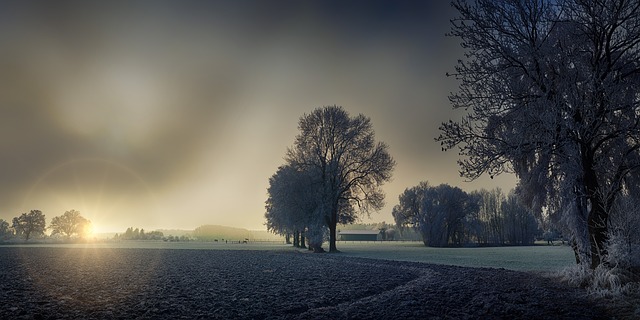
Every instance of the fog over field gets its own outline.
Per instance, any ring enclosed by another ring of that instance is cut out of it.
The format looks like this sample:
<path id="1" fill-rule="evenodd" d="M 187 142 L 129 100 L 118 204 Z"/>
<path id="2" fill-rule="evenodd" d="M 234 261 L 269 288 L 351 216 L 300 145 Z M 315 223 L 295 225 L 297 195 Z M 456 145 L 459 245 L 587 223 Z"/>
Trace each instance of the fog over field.
<path id="1" fill-rule="evenodd" d="M 298 118 L 323 105 L 342 105 L 351 115 L 363 114 L 371 118 L 377 139 L 388 144 L 397 163 L 391 182 L 384 185 L 387 205 L 372 220 L 392 222 L 391 209 L 404 189 L 427 179 L 434 185 L 445 183 L 469 190 L 499 186 L 507 190 L 515 185 L 512 177 L 483 178 L 470 184 L 458 176 L 457 151 L 443 153 L 435 139 L 441 122 L 460 118 L 461 113 L 452 111 L 446 96 L 457 86 L 454 79 L 445 77 L 462 55 L 457 39 L 445 37 L 453 11 L 446 1 L 399 2 L 387 1 L 350 2 L 248 1 L 203 2 L 197 1 L 129 3 L 43 2 L 22 2 L 0 3 L 0 164 L 0 219 L 8 220 L 32 209 L 39 209 L 50 219 L 74 208 L 93 223 L 97 232 L 120 232 L 128 227 L 191 229 L 208 223 L 264 230 L 264 204 L 269 177 L 275 172 L 297 132 Z"/>

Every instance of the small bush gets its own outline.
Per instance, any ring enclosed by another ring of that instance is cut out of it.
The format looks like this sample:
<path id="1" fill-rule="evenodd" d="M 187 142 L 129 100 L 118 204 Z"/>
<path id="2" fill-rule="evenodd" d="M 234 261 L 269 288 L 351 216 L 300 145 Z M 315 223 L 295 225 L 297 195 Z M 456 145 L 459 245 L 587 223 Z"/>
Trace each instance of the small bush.
<path id="1" fill-rule="evenodd" d="M 578 265 L 566 268 L 559 274 L 563 279 L 571 285 L 587 289 L 589 293 L 599 296 L 616 296 L 630 293 L 637 285 L 632 280 L 631 274 L 628 270 L 616 267 L 611 267 L 601 264 L 595 270 L 591 270 L 587 265 Z"/>
<path id="2" fill-rule="evenodd" d="M 605 259 L 605 263 L 612 267 L 617 268 L 629 269 L 633 266 L 632 264 L 633 260 L 632 250 L 632 246 L 624 237 L 620 232 L 609 232 L 609 238 L 606 244 L 607 250 L 607 255 Z"/>
<path id="3" fill-rule="evenodd" d="M 583 288 L 585 288 L 590 284 L 591 271 L 586 265 L 580 264 L 581 265 L 576 265 L 563 269 L 559 274 L 562 279 L 567 282 L 572 286 Z"/>

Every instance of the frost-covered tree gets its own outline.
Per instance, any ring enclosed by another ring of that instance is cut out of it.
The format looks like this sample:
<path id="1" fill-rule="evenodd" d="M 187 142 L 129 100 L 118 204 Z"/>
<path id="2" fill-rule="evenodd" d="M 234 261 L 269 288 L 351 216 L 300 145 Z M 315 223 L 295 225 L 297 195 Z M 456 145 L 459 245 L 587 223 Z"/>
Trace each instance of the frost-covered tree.
<path id="1" fill-rule="evenodd" d="M 476 211 L 471 211 L 467 217 L 467 221 L 469 230 L 469 236 L 475 240 L 478 244 L 487 245 L 528 245 L 533 243 L 535 235 L 538 230 L 538 224 L 536 218 L 528 208 L 520 203 L 519 198 L 514 190 L 505 196 L 501 189 L 497 188 L 492 190 L 480 189 L 482 190 L 470 192 L 470 197 L 473 197 L 478 205 Z"/>
<path id="2" fill-rule="evenodd" d="M 51 235 L 59 234 L 66 237 L 70 237 L 75 236 L 84 237 L 88 235 L 91 229 L 91 222 L 82 216 L 79 211 L 73 210 L 69 210 L 71 211 L 66 211 L 63 215 L 54 217 L 50 224 L 50 228 L 52 231 Z"/>
<path id="3" fill-rule="evenodd" d="M 640 165 L 640 132 L 638 88 L 640 84 L 640 2 L 636 0 L 568 0 L 564 1 L 538 0 L 478 0 L 470 3 L 458 0 L 453 3 L 460 15 L 452 21 L 452 35 L 461 39 L 466 54 L 456 67 L 455 77 L 460 80 L 459 91 L 449 96 L 453 107 L 468 111 L 461 121 L 443 123 L 439 139 L 445 149 L 460 147 L 462 175 L 472 180 L 483 174 L 495 175 L 512 171 L 519 177 L 523 198 L 536 213 L 547 212 L 558 217 L 573 238 L 577 261 L 594 269 L 605 259 L 609 215 L 616 199 L 638 173 Z"/>
<path id="4" fill-rule="evenodd" d="M 13 235 L 13 230 L 10 229 L 10 224 L 6 221 L 2 219 L 0 219 L 0 241 L 5 240 L 12 237 Z"/>
<path id="5" fill-rule="evenodd" d="M 422 207 L 422 200 L 427 189 L 431 188 L 428 182 L 424 181 L 415 186 L 407 189 L 398 197 L 399 203 L 393 207 L 392 212 L 396 225 L 401 231 L 406 229 L 408 227 L 414 227 L 415 223 L 413 222 L 416 216 L 418 216 Z"/>
<path id="6" fill-rule="evenodd" d="M 640 200 L 637 195 L 633 195 L 626 193 L 624 195 L 617 198 L 612 211 L 609 227 L 609 237 L 607 245 L 607 249 L 612 252 L 606 261 L 612 265 L 624 268 L 640 268 L 640 231 Z"/>
<path id="7" fill-rule="evenodd" d="M 325 220 L 325 213 L 321 211 L 318 194 L 320 189 L 319 175 L 311 171 L 301 170 L 289 165 L 285 165 L 278 168 L 277 172 L 269 179 L 268 196 L 265 216 L 267 229 L 278 234 L 294 233 L 294 245 L 304 246 L 304 239 L 300 244 L 299 234 L 306 232 L 307 236 L 313 237 L 310 241 L 314 250 L 321 251 L 321 246 L 326 227 Z"/>
<path id="8" fill-rule="evenodd" d="M 39 210 L 32 210 L 28 213 L 23 213 L 18 217 L 14 217 L 12 221 L 13 223 L 13 228 L 17 234 L 24 237 L 27 242 L 33 234 L 38 235 L 44 234 L 46 227 L 45 215 Z"/>
<path id="9" fill-rule="evenodd" d="M 503 200 L 501 204 L 501 212 L 504 220 L 503 224 L 504 238 L 511 245 L 531 245 L 535 242 L 535 237 L 539 230 L 537 221 L 531 211 L 520 203 L 517 194 L 510 192 Z"/>
<path id="10" fill-rule="evenodd" d="M 373 210 L 379 210 L 384 204 L 384 195 L 380 186 L 390 179 L 395 163 L 390 155 L 386 144 L 375 141 L 373 128 L 370 119 L 362 114 L 352 117 L 341 106 L 325 106 L 302 116 L 299 122 L 299 132 L 292 147 L 288 149 L 286 158 L 288 164 L 301 170 L 319 173 L 320 180 L 319 200 L 319 212 L 326 214 L 326 224 L 329 228 L 330 252 L 336 252 L 336 227 L 340 220 L 354 221 L 357 207 L 360 212 L 369 214 Z"/>
<path id="11" fill-rule="evenodd" d="M 502 202 L 504 201 L 505 197 L 501 189 L 498 188 L 491 190 L 483 189 L 475 192 L 475 194 L 479 199 L 479 208 L 477 216 L 479 226 L 476 231 L 476 236 L 479 243 L 497 245 L 495 244 L 501 245 L 505 244 L 505 221 L 502 209 Z"/>
<path id="12" fill-rule="evenodd" d="M 472 210 L 477 210 L 477 206 L 465 192 L 458 188 L 443 184 L 436 187 L 429 186 L 428 182 L 422 182 L 417 186 L 407 189 L 399 197 L 399 204 L 394 207 L 392 212 L 398 228 L 412 227 L 421 234 L 425 246 L 438 247 L 453 245 L 462 245 L 465 240 L 465 218 Z"/>

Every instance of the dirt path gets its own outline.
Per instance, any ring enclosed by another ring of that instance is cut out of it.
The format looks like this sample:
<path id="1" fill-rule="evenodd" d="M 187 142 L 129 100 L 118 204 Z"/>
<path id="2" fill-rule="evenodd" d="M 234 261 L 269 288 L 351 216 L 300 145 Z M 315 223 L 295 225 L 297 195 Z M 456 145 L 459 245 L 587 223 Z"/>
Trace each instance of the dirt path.
<path id="1" fill-rule="evenodd" d="M 0 247 L 0 319 L 70 319 L 77 318 L 122 319 L 194 318 L 213 319 L 400 319 L 419 318 L 487 319 L 496 318 L 565 319 L 607 319 L 613 316 L 601 301 L 591 300 L 583 292 L 538 275 L 505 270 L 467 268 L 417 263 L 372 260 L 325 254 L 305 254 L 292 252 L 199 250 L 24 248 Z"/>

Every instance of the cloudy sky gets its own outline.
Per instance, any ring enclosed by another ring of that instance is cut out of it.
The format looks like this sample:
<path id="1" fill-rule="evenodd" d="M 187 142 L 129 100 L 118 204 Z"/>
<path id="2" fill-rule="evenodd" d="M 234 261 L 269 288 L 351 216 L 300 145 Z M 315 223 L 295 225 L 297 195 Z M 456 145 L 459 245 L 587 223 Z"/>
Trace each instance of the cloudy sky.
<path id="1" fill-rule="evenodd" d="M 459 177 L 455 151 L 443 153 L 435 140 L 440 122 L 460 118 L 460 111 L 452 111 L 446 96 L 457 87 L 455 80 L 445 75 L 462 55 L 457 39 L 444 36 L 455 13 L 445 1 L 171 1 L 78 3 L 54 1 L 0 3 L 0 218 L 8 220 L 32 209 L 42 210 L 49 219 L 73 208 L 93 222 L 97 231 L 122 231 L 127 227 L 191 229 L 203 224 L 217 224 L 256 229 L 264 229 L 264 204 L 269 177 L 275 172 L 297 133 L 298 118 L 323 105 L 341 105 L 353 115 L 361 113 L 371 118 L 377 139 L 386 142 L 397 163 L 392 182 L 385 185 L 387 207 L 363 222 L 392 221 L 391 210 L 402 190 L 426 179 L 433 184 L 448 183 L 469 190 L 499 186 L 509 190 L 513 185 L 513 177 L 484 178 L 468 184 Z"/>

